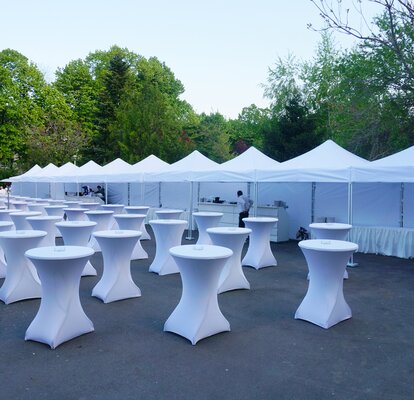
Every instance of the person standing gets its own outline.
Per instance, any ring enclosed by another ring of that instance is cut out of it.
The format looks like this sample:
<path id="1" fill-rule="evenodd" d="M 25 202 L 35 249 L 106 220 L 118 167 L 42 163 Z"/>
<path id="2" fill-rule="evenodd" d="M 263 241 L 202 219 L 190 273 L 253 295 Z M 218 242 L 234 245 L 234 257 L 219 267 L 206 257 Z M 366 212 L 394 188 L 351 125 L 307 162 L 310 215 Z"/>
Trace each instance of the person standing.
<path id="1" fill-rule="evenodd" d="M 252 204 L 252 201 L 245 195 L 243 195 L 243 192 L 239 190 L 237 193 L 237 207 L 239 214 L 239 227 L 240 227 L 244 228 L 245 226 L 243 219 L 249 217 L 249 211 Z"/>

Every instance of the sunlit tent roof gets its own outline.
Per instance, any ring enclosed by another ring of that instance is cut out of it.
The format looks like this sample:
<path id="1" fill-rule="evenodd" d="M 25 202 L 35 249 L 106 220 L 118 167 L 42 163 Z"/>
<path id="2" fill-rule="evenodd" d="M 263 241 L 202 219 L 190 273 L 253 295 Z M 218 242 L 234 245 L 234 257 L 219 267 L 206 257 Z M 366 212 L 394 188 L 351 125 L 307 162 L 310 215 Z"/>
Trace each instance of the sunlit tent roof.
<path id="1" fill-rule="evenodd" d="M 414 166 L 414 146 L 411 147 L 386 157 L 374 161 L 370 164 L 377 166 L 398 166 L 405 165 L 410 166 L 408 165 Z"/>
<path id="2" fill-rule="evenodd" d="M 352 180 L 358 182 L 414 182 L 414 146 L 413 146 L 394 154 L 372 162 L 367 166 L 358 167 L 353 169 L 352 174 Z"/>
<path id="3" fill-rule="evenodd" d="M 257 173 L 257 179 L 261 181 L 309 182 L 349 182 L 351 174 L 351 167 L 369 165 L 370 162 L 346 150 L 331 140 L 328 140 L 315 148 L 301 155 L 280 164 L 277 169 L 268 171 L 264 170 Z"/>
<path id="4" fill-rule="evenodd" d="M 181 181 L 192 181 L 202 171 L 207 171 L 218 165 L 217 163 L 211 160 L 196 150 L 187 156 L 157 172 L 145 174 L 145 180 L 150 181 L 168 181 L 172 182 Z"/>
<path id="5" fill-rule="evenodd" d="M 132 169 L 137 172 L 147 172 L 158 171 L 166 168 L 170 165 L 168 163 L 162 160 L 154 155 L 149 155 L 149 156 L 142 160 L 134 164 L 133 163 Z"/>
<path id="6" fill-rule="evenodd" d="M 40 170 L 35 173 L 29 175 L 22 180 L 20 181 L 33 182 L 47 182 L 51 181 L 51 177 L 58 172 L 59 168 L 55 165 L 53 163 L 49 163 L 49 164 Z"/>
<path id="7" fill-rule="evenodd" d="M 240 170 L 251 169 L 259 169 L 276 168 L 280 163 L 264 154 L 254 147 L 253 146 L 248 149 L 238 156 L 228 161 L 221 164 L 220 167 L 226 169 L 236 169 Z"/>
<path id="8" fill-rule="evenodd" d="M 22 174 L 17 176 L 11 177 L 8 179 L 7 179 L 3 181 L 12 182 L 25 181 L 25 179 L 40 172 L 43 169 L 38 165 L 37 164 L 30 168 L 29 170 Z"/>
<path id="9" fill-rule="evenodd" d="M 229 182 L 244 181 L 249 182 L 256 180 L 256 171 L 259 169 L 277 169 L 280 163 L 264 154 L 254 147 L 252 146 L 240 155 L 230 160 L 205 171 L 197 176 L 196 181 Z"/>

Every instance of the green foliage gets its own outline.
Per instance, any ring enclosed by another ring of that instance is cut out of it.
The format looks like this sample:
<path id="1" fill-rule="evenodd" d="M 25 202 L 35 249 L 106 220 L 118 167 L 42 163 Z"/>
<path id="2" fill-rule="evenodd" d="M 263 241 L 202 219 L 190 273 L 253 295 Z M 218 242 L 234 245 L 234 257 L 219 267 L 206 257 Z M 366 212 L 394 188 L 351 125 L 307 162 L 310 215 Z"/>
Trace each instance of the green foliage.
<path id="1" fill-rule="evenodd" d="M 62 165 L 67 162 L 73 162 L 82 151 L 87 144 L 87 136 L 82 132 L 77 124 L 66 120 L 49 120 L 43 127 L 35 127 L 29 130 L 27 134 L 28 138 L 27 153 L 25 162 L 26 170 L 37 163 L 41 166 L 45 166 L 50 162 L 56 165 Z"/>
<path id="2" fill-rule="evenodd" d="M 321 136 L 318 131 L 315 116 L 309 113 L 307 107 L 303 104 L 300 96 L 298 95 L 290 99 L 283 112 L 278 115 L 274 115 L 268 127 L 264 133 L 264 152 L 269 156 L 279 161 L 284 161 L 297 156 L 312 149 L 321 143 Z"/>
<path id="3" fill-rule="evenodd" d="M 261 109 L 253 104 L 251 106 L 243 108 L 237 119 L 229 121 L 229 133 L 231 146 L 234 153 L 239 154 L 251 146 L 261 149 L 263 146 L 263 133 L 267 128 L 270 121 L 270 111 L 266 109 Z"/>
<path id="4" fill-rule="evenodd" d="M 202 154 L 216 162 L 221 163 L 231 158 L 230 144 L 229 142 L 228 125 L 226 119 L 220 113 L 216 112 L 209 115 L 202 113 L 200 116 L 200 124 L 192 136 L 195 146 Z"/>
<path id="5" fill-rule="evenodd" d="M 59 118 L 70 119 L 71 111 L 67 106 L 61 93 L 54 88 L 47 84 L 41 72 L 22 55 L 14 50 L 7 49 L 0 52 L 0 164 L 8 168 L 15 169 L 14 165 L 19 159 L 19 164 L 25 164 L 27 141 L 26 133 L 28 128 L 42 126 L 49 118 Z"/>

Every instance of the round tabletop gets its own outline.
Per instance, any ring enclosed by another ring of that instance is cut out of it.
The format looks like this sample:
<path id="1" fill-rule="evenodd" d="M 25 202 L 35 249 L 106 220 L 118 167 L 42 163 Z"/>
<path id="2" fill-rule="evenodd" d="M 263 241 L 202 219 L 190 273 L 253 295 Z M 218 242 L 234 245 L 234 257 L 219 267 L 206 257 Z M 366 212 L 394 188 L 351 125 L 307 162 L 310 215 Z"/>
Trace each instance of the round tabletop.
<path id="1" fill-rule="evenodd" d="M 102 204 L 101 207 L 104 210 L 110 210 L 119 212 L 119 211 L 124 209 L 125 206 L 122 204 Z"/>
<path id="2" fill-rule="evenodd" d="M 84 210 L 86 215 L 103 215 L 114 214 L 114 212 L 109 210 L 94 210 L 86 211 L 83 209 Z"/>
<path id="3" fill-rule="evenodd" d="M 92 248 L 84 246 L 50 246 L 46 247 L 39 247 L 27 250 L 25 254 L 28 258 L 38 260 L 52 260 L 59 259 L 63 260 L 68 259 L 75 259 L 90 256 L 94 254 L 94 250 Z"/>
<path id="4" fill-rule="evenodd" d="M 143 234 L 139 231 L 133 230 L 106 230 L 102 231 L 98 231 L 93 233 L 93 236 L 100 238 L 125 238 L 138 237 L 142 235 Z"/>
<path id="5" fill-rule="evenodd" d="M 358 245 L 354 243 L 346 241 L 338 240 L 314 239 L 310 240 L 306 240 L 300 241 L 298 245 L 303 249 L 316 250 L 330 252 L 353 251 L 358 251 Z"/>
<path id="6" fill-rule="evenodd" d="M 10 231 L 0 232 L 0 237 L 3 238 L 15 239 L 24 238 L 30 238 L 43 237 L 47 235 L 47 231 L 35 230 L 18 230 L 14 231 Z"/>
<path id="7" fill-rule="evenodd" d="M 142 218 L 146 218 L 146 215 L 144 214 L 140 214 L 131 213 L 127 214 L 115 214 L 114 217 L 116 219 L 127 219 Z"/>
<path id="8" fill-rule="evenodd" d="M 248 218 L 243 218 L 243 221 L 246 222 L 257 222 L 272 223 L 276 223 L 278 220 L 278 218 L 268 217 L 246 217 Z"/>
<path id="9" fill-rule="evenodd" d="M 157 220 L 150 220 L 149 223 L 151 225 L 172 225 L 183 224 L 187 224 L 187 221 L 183 220 L 175 219 L 161 219 Z"/>
<path id="10" fill-rule="evenodd" d="M 166 209 L 162 210 L 156 210 L 155 213 L 157 214 L 161 214 L 178 213 L 182 213 L 183 211 L 184 210 L 174 209 Z"/>
<path id="11" fill-rule="evenodd" d="M 40 216 L 42 213 L 38 211 L 20 211 L 16 210 L 16 212 L 10 213 L 10 216 L 28 217 L 36 216 Z"/>
<path id="12" fill-rule="evenodd" d="M 97 224 L 98 223 L 91 221 L 86 220 L 82 221 L 65 221 L 59 222 L 55 224 L 58 227 L 85 227 L 96 226 Z"/>
<path id="13" fill-rule="evenodd" d="M 191 215 L 196 216 L 213 216 L 211 217 L 215 216 L 218 217 L 223 216 L 223 213 L 219 212 L 195 212 Z"/>
<path id="14" fill-rule="evenodd" d="M 78 207 L 66 207 L 62 210 L 66 211 L 83 212 L 89 211 L 87 210 L 89 209 Z"/>
<path id="15" fill-rule="evenodd" d="M 40 215 L 38 216 L 34 216 L 25 218 L 29 221 L 59 221 L 63 218 L 59 216 L 50 216 Z"/>
<path id="16" fill-rule="evenodd" d="M 251 229 L 247 228 L 227 227 L 215 227 L 211 228 L 208 228 L 207 231 L 209 233 L 221 234 L 226 235 L 242 235 L 249 234 L 253 231 Z"/>
<path id="17" fill-rule="evenodd" d="M 311 228 L 320 229 L 334 230 L 338 230 L 351 229 L 352 227 L 352 225 L 343 223 L 332 223 L 326 222 L 328 223 L 312 223 L 308 226 Z"/>
<path id="18" fill-rule="evenodd" d="M 125 210 L 149 210 L 150 207 L 148 206 L 125 206 Z"/>
<path id="19" fill-rule="evenodd" d="M 0 227 L 10 227 L 14 225 L 13 222 L 9 221 L 0 221 Z"/>
<path id="20" fill-rule="evenodd" d="M 233 255 L 233 251 L 228 248 L 220 246 L 210 245 L 184 245 L 172 247 L 169 251 L 171 255 L 181 258 L 198 259 L 218 259 L 231 257 Z"/>
<path id="21" fill-rule="evenodd" d="M 48 205 L 44 206 L 45 210 L 48 209 L 63 209 L 68 208 L 68 207 L 64 205 L 60 205 L 55 204 L 51 205 Z"/>

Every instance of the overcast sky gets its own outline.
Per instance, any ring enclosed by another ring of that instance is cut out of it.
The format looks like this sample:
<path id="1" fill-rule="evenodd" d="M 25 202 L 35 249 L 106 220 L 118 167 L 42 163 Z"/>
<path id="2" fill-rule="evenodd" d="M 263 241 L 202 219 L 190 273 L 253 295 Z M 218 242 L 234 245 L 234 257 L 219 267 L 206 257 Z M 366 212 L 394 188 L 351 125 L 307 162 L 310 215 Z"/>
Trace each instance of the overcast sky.
<path id="1" fill-rule="evenodd" d="M 206 1 L 190 0 L 0 0 L 0 50 L 10 48 L 19 51 L 37 65 L 45 73 L 48 80 L 53 80 L 55 70 L 72 60 L 85 57 L 94 50 L 107 50 L 115 44 L 148 58 L 154 56 L 171 68 L 177 78 L 184 84 L 185 92 L 182 97 L 190 103 L 198 113 L 218 111 L 229 118 L 236 118 L 243 107 L 253 104 L 264 108 L 268 103 L 263 97 L 262 84 L 266 82 L 268 70 L 276 61 L 278 57 L 284 58 L 290 53 L 303 60 L 311 60 L 320 37 L 319 33 L 307 29 L 308 22 L 318 27 L 322 25 L 318 10 L 309 0 L 210 0 Z M 350 46 L 353 42 L 343 36 L 338 39 L 342 47 Z"/>

